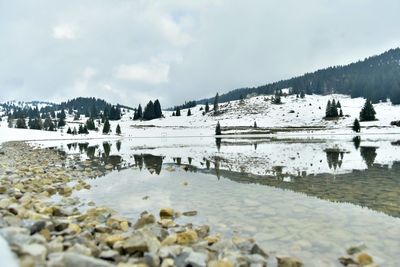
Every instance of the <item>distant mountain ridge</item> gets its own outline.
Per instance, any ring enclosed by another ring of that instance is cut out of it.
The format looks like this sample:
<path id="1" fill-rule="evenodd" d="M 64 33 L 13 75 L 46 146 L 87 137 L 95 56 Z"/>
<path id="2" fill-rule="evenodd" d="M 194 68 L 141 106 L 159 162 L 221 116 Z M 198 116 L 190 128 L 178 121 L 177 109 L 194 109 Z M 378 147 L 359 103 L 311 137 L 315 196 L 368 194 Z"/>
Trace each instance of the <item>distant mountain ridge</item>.
<path id="1" fill-rule="evenodd" d="M 395 48 L 378 55 L 369 57 L 361 61 L 342 66 L 335 66 L 319 70 L 296 77 L 256 87 L 248 88 L 241 88 L 230 91 L 219 96 L 219 101 L 222 102 L 237 100 L 248 95 L 253 95 L 272 94 L 277 90 L 287 88 L 291 88 L 293 93 L 299 93 L 303 91 L 307 94 L 319 94 L 324 95 L 332 93 L 338 93 L 350 95 L 353 97 L 363 97 L 371 99 L 375 103 L 390 98 L 393 104 L 400 104 L 400 48 Z M 207 102 L 212 103 L 213 97 L 195 101 L 201 105 Z"/>

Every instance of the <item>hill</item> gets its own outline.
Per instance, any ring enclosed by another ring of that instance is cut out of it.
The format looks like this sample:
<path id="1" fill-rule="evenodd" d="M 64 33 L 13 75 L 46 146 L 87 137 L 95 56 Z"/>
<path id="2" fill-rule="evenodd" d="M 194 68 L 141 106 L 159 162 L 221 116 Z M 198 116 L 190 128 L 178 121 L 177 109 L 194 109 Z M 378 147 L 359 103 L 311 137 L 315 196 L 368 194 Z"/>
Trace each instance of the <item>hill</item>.
<path id="1" fill-rule="evenodd" d="M 236 89 L 224 94 L 220 95 L 219 102 L 226 102 L 236 100 L 249 95 L 257 95 L 272 94 L 277 90 L 287 88 L 291 88 L 291 92 L 296 94 L 303 91 L 307 94 L 317 94 L 324 95 L 332 93 L 346 94 L 352 97 L 362 97 L 371 99 L 374 104 L 380 101 L 385 101 L 390 97 L 392 104 L 400 104 L 400 48 L 396 48 L 375 56 L 370 57 L 358 62 L 343 66 L 337 66 L 319 70 L 312 73 L 307 73 L 301 76 L 264 85 L 257 87 Z M 198 100 L 197 103 L 202 104 L 207 102 L 212 103 L 213 98 Z"/>

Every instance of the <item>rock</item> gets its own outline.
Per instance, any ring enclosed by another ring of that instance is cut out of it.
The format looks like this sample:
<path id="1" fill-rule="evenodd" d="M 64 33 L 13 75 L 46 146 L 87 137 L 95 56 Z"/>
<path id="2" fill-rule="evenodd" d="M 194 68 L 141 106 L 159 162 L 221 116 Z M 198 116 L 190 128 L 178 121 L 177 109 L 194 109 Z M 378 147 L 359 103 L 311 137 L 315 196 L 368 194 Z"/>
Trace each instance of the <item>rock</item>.
<path id="1" fill-rule="evenodd" d="M 101 233 L 110 233 L 112 232 L 112 228 L 111 228 L 104 224 L 99 224 L 95 226 L 95 231 Z"/>
<path id="2" fill-rule="evenodd" d="M 208 243 L 208 245 L 212 245 L 220 240 L 220 236 L 218 235 L 211 235 L 213 236 L 208 236 L 203 239 L 206 240 Z"/>
<path id="3" fill-rule="evenodd" d="M 177 236 L 176 234 L 172 234 L 168 236 L 163 240 L 162 239 L 161 245 L 164 246 L 169 246 L 176 243 L 177 241 Z"/>
<path id="4" fill-rule="evenodd" d="M 145 252 L 149 251 L 149 247 L 148 244 L 144 238 L 143 235 L 139 234 L 135 234 L 133 235 L 124 241 L 122 247 L 124 251 L 129 254 L 132 254 L 136 252 Z"/>
<path id="5" fill-rule="evenodd" d="M 268 258 L 268 254 L 256 244 L 255 243 L 251 249 L 250 253 L 253 254 L 257 254 L 263 256 L 264 258 Z"/>
<path id="6" fill-rule="evenodd" d="M 161 209 L 159 214 L 161 218 L 172 218 L 174 215 L 174 210 L 171 208 L 163 208 Z"/>
<path id="7" fill-rule="evenodd" d="M 182 245 L 186 245 L 194 243 L 198 240 L 198 235 L 196 231 L 192 230 L 187 230 L 187 231 L 180 233 L 177 234 L 177 243 Z"/>
<path id="8" fill-rule="evenodd" d="M 142 213 L 141 216 L 135 224 L 134 227 L 134 229 L 139 229 L 143 227 L 148 224 L 152 224 L 156 222 L 155 216 L 146 212 L 147 213 Z"/>
<path id="9" fill-rule="evenodd" d="M 121 235 L 115 234 L 117 235 L 110 235 L 106 237 L 104 241 L 105 241 L 105 243 L 111 247 L 113 247 L 116 242 L 125 240 L 127 238 Z"/>
<path id="10" fill-rule="evenodd" d="M 176 226 L 177 224 L 171 219 L 162 219 L 158 221 L 158 225 L 159 224 L 164 228 L 172 228 Z"/>
<path id="11" fill-rule="evenodd" d="M 204 238 L 209 235 L 210 227 L 207 225 L 204 225 L 197 227 L 195 230 L 197 234 L 200 238 Z"/>
<path id="12" fill-rule="evenodd" d="M 185 260 L 186 266 L 199 267 L 206 267 L 208 258 L 208 255 L 206 254 L 201 253 L 197 252 L 193 252 L 189 254 L 189 255 Z"/>
<path id="13" fill-rule="evenodd" d="M 373 258 L 368 254 L 364 252 L 357 255 L 357 260 L 358 264 L 362 265 L 360 266 L 365 266 L 373 263 Z"/>
<path id="14" fill-rule="evenodd" d="M 277 257 L 277 259 L 278 267 L 302 267 L 303 265 L 303 263 L 298 259 L 290 257 Z"/>
<path id="15" fill-rule="evenodd" d="M 39 221 L 32 224 L 32 225 L 29 229 L 31 233 L 31 235 L 32 235 L 43 230 L 46 226 L 46 222 L 44 221 Z"/>
<path id="16" fill-rule="evenodd" d="M 113 250 L 108 250 L 106 251 L 102 251 L 99 256 L 100 259 L 110 260 L 115 261 L 119 261 L 120 257 L 119 253 L 117 251 Z"/>
<path id="17" fill-rule="evenodd" d="M 25 254 L 30 256 L 37 262 L 43 261 L 46 259 L 47 253 L 47 249 L 44 245 L 36 244 L 26 244 L 21 247 L 21 251 L 20 252 L 21 254 Z"/>
<path id="18" fill-rule="evenodd" d="M 167 258 L 163 260 L 161 266 L 162 267 L 171 267 L 175 266 L 175 264 L 174 260 L 170 258 Z"/>
<path id="19" fill-rule="evenodd" d="M 366 245 L 365 244 L 362 244 L 358 245 L 349 247 L 346 251 L 348 255 L 353 255 L 357 253 L 359 253 L 365 249 L 366 249 Z"/>
<path id="20" fill-rule="evenodd" d="M 111 267 L 114 266 L 106 261 L 99 259 L 95 259 L 95 258 L 70 252 L 67 252 L 63 253 L 54 253 L 49 255 L 49 261 L 47 265 L 49 267 Z"/>
<path id="21" fill-rule="evenodd" d="M 80 226 L 74 223 L 70 223 L 72 224 L 69 224 L 68 229 L 71 233 L 72 234 L 77 234 L 81 233 L 81 229 Z"/>
<path id="22" fill-rule="evenodd" d="M 55 239 L 50 242 L 46 244 L 49 255 L 50 254 L 52 253 L 63 252 L 63 244 L 59 241 Z"/>
<path id="23" fill-rule="evenodd" d="M 208 263 L 208 267 L 232 267 L 234 266 L 232 262 L 227 259 L 222 259 L 224 260 L 213 260 Z"/>
<path id="24" fill-rule="evenodd" d="M 77 243 L 72 246 L 68 248 L 67 252 L 70 252 L 79 254 L 89 256 L 91 256 L 91 250 L 88 248 L 78 243 Z"/>
<path id="25" fill-rule="evenodd" d="M 340 257 L 339 260 L 340 263 L 345 266 L 349 266 L 354 265 L 358 266 L 358 263 L 351 257 L 348 256 L 344 257 Z"/>
<path id="26" fill-rule="evenodd" d="M 159 253 L 158 253 L 161 258 L 174 258 L 181 254 L 183 249 L 183 247 L 179 245 L 171 245 L 169 246 L 162 247 L 159 249 Z"/>
<path id="27" fill-rule="evenodd" d="M 7 188 L 6 187 L 1 185 L 0 188 L 0 194 L 5 194 L 7 192 Z"/>
<path id="28" fill-rule="evenodd" d="M 196 211 L 185 211 L 187 212 L 183 212 L 182 215 L 185 216 L 195 216 L 199 213 Z"/>

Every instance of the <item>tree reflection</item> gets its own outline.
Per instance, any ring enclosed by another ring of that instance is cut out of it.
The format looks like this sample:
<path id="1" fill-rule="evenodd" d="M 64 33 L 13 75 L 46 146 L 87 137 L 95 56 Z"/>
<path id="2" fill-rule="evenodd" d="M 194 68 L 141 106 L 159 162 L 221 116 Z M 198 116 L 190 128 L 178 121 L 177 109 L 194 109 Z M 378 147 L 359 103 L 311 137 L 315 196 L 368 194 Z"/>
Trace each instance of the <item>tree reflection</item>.
<path id="1" fill-rule="evenodd" d="M 216 144 L 218 152 L 220 151 L 221 145 L 221 138 L 216 138 Z"/>
<path id="2" fill-rule="evenodd" d="M 360 149 L 360 153 L 362 157 L 366 163 L 368 167 L 368 168 L 372 166 L 374 162 L 377 155 L 376 151 L 377 147 L 369 147 L 361 146 Z"/>
<path id="3" fill-rule="evenodd" d="M 342 152 L 336 149 L 326 149 L 325 152 L 326 152 L 327 160 L 328 165 L 331 170 L 332 168 L 336 171 L 337 167 L 341 167 L 343 158 L 344 156 L 344 152 Z"/>
<path id="4" fill-rule="evenodd" d="M 359 136 L 355 136 L 353 139 L 353 140 L 354 145 L 356 149 L 357 151 L 360 146 L 361 141 L 361 137 Z"/>

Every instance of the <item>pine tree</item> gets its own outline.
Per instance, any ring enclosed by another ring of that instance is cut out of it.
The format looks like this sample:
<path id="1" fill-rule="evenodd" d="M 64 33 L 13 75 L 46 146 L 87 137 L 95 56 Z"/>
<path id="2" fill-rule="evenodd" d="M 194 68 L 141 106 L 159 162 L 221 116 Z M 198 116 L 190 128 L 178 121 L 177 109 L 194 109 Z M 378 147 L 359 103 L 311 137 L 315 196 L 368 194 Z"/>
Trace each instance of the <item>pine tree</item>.
<path id="1" fill-rule="evenodd" d="M 305 98 L 305 93 L 306 92 L 302 91 L 300 93 L 300 98 Z"/>
<path id="2" fill-rule="evenodd" d="M 219 121 L 218 121 L 216 126 L 215 133 L 217 135 L 221 135 L 221 127 Z"/>
<path id="3" fill-rule="evenodd" d="M 257 128 L 257 124 L 255 120 L 254 123 L 254 128 Z"/>
<path id="4" fill-rule="evenodd" d="M 360 124 L 358 119 L 356 118 L 354 121 L 352 129 L 354 132 L 360 132 Z"/>
<path id="5" fill-rule="evenodd" d="M 16 126 L 14 127 L 21 129 L 25 129 L 27 128 L 25 119 L 23 118 L 18 118 L 16 122 Z"/>
<path id="6" fill-rule="evenodd" d="M 84 132 L 82 124 L 79 124 L 78 133 L 79 134 L 83 134 Z"/>
<path id="7" fill-rule="evenodd" d="M 177 108 L 175 116 L 176 115 L 177 116 L 181 116 L 181 113 L 179 108 Z"/>
<path id="8" fill-rule="evenodd" d="M 95 123 L 93 119 L 94 118 L 89 118 L 86 122 L 86 128 L 89 130 L 95 130 L 96 128 Z"/>
<path id="9" fill-rule="evenodd" d="M 160 103 L 158 99 L 156 99 L 154 103 L 154 110 L 155 118 L 161 118 L 162 116 L 162 111 Z"/>
<path id="10" fill-rule="evenodd" d="M 119 135 L 121 135 L 122 132 L 121 131 L 120 125 L 118 123 L 116 129 L 116 134 Z"/>
<path id="11" fill-rule="evenodd" d="M 66 125 L 65 120 L 65 118 L 60 117 L 58 123 L 58 127 L 64 127 Z"/>
<path id="12" fill-rule="evenodd" d="M 103 134 L 108 134 L 110 131 L 110 124 L 108 120 L 109 119 L 105 120 L 103 128 Z"/>
<path id="13" fill-rule="evenodd" d="M 72 133 L 73 135 L 77 135 L 77 131 L 76 127 L 74 127 Z"/>
<path id="14" fill-rule="evenodd" d="M 67 134 L 72 134 L 71 128 L 69 127 L 68 126 Z"/>
<path id="15" fill-rule="evenodd" d="M 191 115 L 191 111 L 192 110 L 188 109 L 187 114 L 187 116 L 191 116 L 192 114 Z"/>
<path id="16" fill-rule="evenodd" d="M 172 116 L 175 116 L 175 110 L 172 114 Z"/>
<path id="17" fill-rule="evenodd" d="M 339 116 L 342 117 L 343 117 L 343 113 L 342 109 L 340 109 Z"/>
<path id="18" fill-rule="evenodd" d="M 340 109 L 341 109 L 341 104 L 339 100 L 336 105 L 337 108 Z"/>
<path id="19" fill-rule="evenodd" d="M 142 119 L 143 115 L 143 113 L 141 105 L 139 104 L 137 111 L 138 119 Z"/>
<path id="20" fill-rule="evenodd" d="M 156 118 L 155 115 L 154 105 L 152 101 L 149 101 L 144 110 L 143 115 L 143 119 L 146 120 L 151 120 Z"/>
<path id="21" fill-rule="evenodd" d="M 368 99 L 367 99 L 360 113 L 360 121 L 371 121 L 375 120 L 375 115 L 376 113 L 372 104 L 370 100 Z"/>
<path id="22" fill-rule="evenodd" d="M 205 112 L 208 113 L 209 111 L 209 104 L 207 101 L 205 107 Z"/>
<path id="23" fill-rule="evenodd" d="M 219 109 L 219 94 L 217 93 L 214 99 L 214 114 L 217 114 Z"/>

